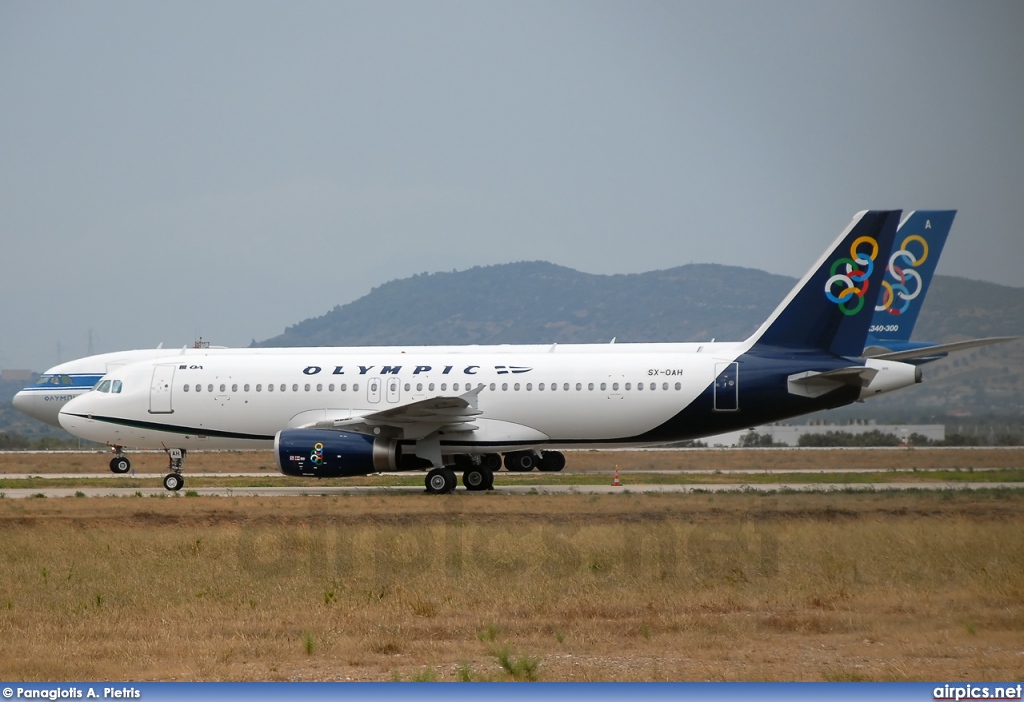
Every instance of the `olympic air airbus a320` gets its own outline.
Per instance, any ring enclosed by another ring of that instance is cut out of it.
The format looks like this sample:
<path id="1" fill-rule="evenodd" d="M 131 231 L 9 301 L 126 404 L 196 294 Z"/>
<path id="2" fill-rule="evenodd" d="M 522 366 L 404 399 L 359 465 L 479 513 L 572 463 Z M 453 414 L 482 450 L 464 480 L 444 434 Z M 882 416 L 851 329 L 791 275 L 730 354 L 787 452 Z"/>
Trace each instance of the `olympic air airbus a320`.
<path id="1" fill-rule="evenodd" d="M 903 361 L 933 354 L 944 347 L 861 356 L 894 243 L 900 211 L 866 211 L 860 213 L 754 334 L 742 342 L 379 348 L 316 348 L 257 354 L 229 351 L 145 360 L 111 371 L 94 389 L 64 404 L 59 423 L 75 436 L 116 446 L 166 449 L 172 466 L 163 483 L 171 491 L 183 487 L 183 459 L 190 448 L 274 448 L 278 468 L 286 475 L 324 477 L 364 475 L 380 471 L 427 469 L 427 491 L 447 493 L 456 489 L 458 469 L 468 490 L 489 490 L 502 463 L 511 470 L 560 470 L 566 462 L 559 449 L 651 446 L 707 436 L 840 406 L 921 382 L 921 368 Z"/>

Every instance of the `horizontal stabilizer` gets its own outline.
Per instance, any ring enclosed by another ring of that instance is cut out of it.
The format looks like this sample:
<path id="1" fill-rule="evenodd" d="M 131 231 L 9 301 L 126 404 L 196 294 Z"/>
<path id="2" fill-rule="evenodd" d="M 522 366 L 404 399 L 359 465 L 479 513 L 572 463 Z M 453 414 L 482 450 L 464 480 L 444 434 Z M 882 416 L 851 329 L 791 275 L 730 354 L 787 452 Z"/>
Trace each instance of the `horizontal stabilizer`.
<path id="1" fill-rule="evenodd" d="M 902 361 L 932 357 L 958 351 L 1024 338 L 1020 336 L 1009 336 L 1005 337 L 993 337 L 969 340 L 929 346 L 908 350 L 892 352 L 882 349 L 883 353 L 864 353 L 868 357 L 887 360 Z M 866 351 L 874 351 L 874 349 L 866 349 Z"/>
<path id="2" fill-rule="evenodd" d="M 878 373 L 877 369 L 860 366 L 852 366 L 824 372 L 811 371 L 790 375 L 788 379 L 789 392 L 795 395 L 812 398 L 818 397 L 836 389 L 846 386 L 851 386 L 861 388 L 868 386 Z"/>

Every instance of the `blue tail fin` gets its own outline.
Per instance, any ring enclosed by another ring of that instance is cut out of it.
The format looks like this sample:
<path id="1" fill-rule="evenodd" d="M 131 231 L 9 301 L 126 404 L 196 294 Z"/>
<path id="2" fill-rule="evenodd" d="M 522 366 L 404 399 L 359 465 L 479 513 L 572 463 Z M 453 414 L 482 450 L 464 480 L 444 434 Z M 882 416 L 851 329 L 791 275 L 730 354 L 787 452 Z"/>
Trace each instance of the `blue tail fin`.
<path id="1" fill-rule="evenodd" d="M 893 348 L 892 342 L 908 342 L 910 338 L 941 253 L 956 214 L 955 210 L 938 211 L 913 211 L 899 225 L 893 253 L 889 257 L 881 294 L 870 325 L 866 345 Z"/>
<path id="2" fill-rule="evenodd" d="M 863 350 L 872 314 L 881 290 L 887 262 L 893 247 L 900 211 L 869 211 L 858 213 L 847 228 L 748 341 L 753 345 L 778 347 L 790 349 L 824 350 L 838 356 L 859 356 Z"/>

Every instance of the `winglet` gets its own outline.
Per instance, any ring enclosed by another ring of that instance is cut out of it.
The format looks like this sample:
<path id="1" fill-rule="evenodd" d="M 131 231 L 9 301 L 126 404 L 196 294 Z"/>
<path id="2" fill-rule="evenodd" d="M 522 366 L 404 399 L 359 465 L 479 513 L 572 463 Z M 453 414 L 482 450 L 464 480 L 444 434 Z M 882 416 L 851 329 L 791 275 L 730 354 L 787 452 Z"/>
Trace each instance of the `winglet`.
<path id="1" fill-rule="evenodd" d="M 866 211 L 857 214 L 845 230 L 748 341 L 750 345 L 806 350 L 825 350 L 837 356 L 857 357 L 862 353 L 870 322 L 885 273 L 885 266 L 893 246 L 900 210 L 888 211 Z"/>

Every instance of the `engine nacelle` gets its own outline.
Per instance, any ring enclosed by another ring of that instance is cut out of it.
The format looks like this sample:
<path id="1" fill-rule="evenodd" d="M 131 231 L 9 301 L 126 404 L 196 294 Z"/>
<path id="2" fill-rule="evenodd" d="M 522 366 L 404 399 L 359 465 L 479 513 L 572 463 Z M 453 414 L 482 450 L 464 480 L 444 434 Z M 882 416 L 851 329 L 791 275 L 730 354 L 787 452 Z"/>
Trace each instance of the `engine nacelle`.
<path id="1" fill-rule="evenodd" d="M 376 472 L 395 470 L 415 456 L 402 460 L 401 447 L 393 440 L 356 433 L 323 429 L 289 429 L 278 432 L 275 438 L 275 458 L 280 472 L 285 475 L 315 477 L 341 477 L 366 475 Z"/>
<path id="2" fill-rule="evenodd" d="M 869 358 L 865 360 L 865 365 L 878 371 L 876 375 L 867 386 L 862 389 L 860 399 L 863 400 L 873 396 L 913 385 L 922 382 L 922 369 L 918 366 L 896 361 Z"/>

